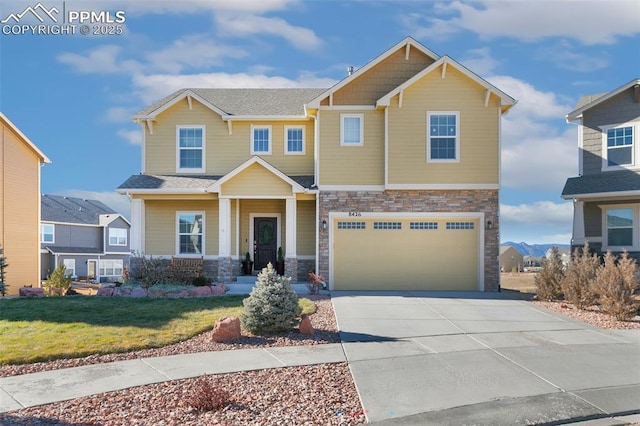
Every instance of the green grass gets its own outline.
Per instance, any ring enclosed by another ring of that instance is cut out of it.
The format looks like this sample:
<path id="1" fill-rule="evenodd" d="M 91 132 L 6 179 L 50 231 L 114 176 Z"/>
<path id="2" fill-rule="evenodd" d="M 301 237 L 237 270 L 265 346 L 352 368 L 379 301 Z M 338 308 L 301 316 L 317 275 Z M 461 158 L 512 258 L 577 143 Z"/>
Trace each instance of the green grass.
<path id="1" fill-rule="evenodd" d="M 160 347 L 188 339 L 203 332 L 211 330 L 217 319 L 227 316 L 239 316 L 243 310 L 242 301 L 245 296 L 232 296 L 186 299 L 110 298 L 77 296 L 68 297 L 0 299 L 0 365 L 29 363 L 64 358 L 73 358 L 96 354 L 113 353 Z M 302 297 L 299 302 L 305 314 L 315 313 L 315 303 Z"/>

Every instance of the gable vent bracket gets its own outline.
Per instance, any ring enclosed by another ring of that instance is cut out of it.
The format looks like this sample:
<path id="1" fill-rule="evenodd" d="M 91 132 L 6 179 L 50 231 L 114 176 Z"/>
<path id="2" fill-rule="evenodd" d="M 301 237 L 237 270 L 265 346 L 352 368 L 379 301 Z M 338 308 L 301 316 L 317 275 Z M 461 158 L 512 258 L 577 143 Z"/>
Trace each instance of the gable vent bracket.
<path id="1" fill-rule="evenodd" d="M 490 99 L 491 93 L 491 91 L 487 89 L 485 93 L 484 106 L 487 107 Z"/>
<path id="2" fill-rule="evenodd" d="M 329 106 L 332 107 L 333 107 L 333 94 L 332 92 L 329 96 Z"/>
<path id="3" fill-rule="evenodd" d="M 640 84 L 638 84 L 633 87 L 634 91 L 634 95 L 633 99 L 634 103 L 640 103 Z"/>
<path id="4" fill-rule="evenodd" d="M 227 120 L 228 131 L 229 135 L 232 135 L 232 120 Z"/>
<path id="5" fill-rule="evenodd" d="M 448 63 L 444 62 L 442 68 L 442 79 L 445 79 L 446 76 L 447 64 Z"/>
<path id="6" fill-rule="evenodd" d="M 148 130 L 150 135 L 153 135 L 153 121 L 151 119 L 147 119 L 146 122 Z"/>
<path id="7" fill-rule="evenodd" d="M 409 60 L 410 50 L 410 43 L 407 43 L 405 53 L 405 60 Z"/>
<path id="8" fill-rule="evenodd" d="M 192 110 L 192 98 L 189 94 L 187 97 L 187 99 L 189 110 Z"/>
<path id="9" fill-rule="evenodd" d="M 402 108 L 403 98 L 404 89 L 403 91 L 402 89 L 399 93 L 399 105 L 398 103 L 399 108 Z"/>

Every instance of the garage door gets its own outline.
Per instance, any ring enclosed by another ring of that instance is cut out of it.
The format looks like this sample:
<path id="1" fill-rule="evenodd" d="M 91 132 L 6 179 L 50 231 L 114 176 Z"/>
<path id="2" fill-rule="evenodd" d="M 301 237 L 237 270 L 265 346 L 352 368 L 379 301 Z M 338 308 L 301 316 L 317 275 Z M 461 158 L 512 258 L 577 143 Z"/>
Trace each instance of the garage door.
<path id="1" fill-rule="evenodd" d="M 334 290 L 477 290 L 479 270 L 479 222 L 477 218 L 416 219 L 406 218 L 350 218 L 335 218 L 332 224 L 333 244 L 332 260 L 333 268 L 332 280 Z"/>

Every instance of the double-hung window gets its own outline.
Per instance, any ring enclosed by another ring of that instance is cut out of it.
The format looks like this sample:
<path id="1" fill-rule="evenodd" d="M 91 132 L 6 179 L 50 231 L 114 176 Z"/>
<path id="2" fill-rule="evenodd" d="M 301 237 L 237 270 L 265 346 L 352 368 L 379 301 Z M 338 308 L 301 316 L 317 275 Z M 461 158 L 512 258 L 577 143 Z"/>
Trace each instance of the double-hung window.
<path id="1" fill-rule="evenodd" d="M 606 210 L 606 222 L 607 246 L 622 247 L 626 247 L 633 246 L 634 222 L 634 208 L 610 208 Z"/>
<path id="2" fill-rule="evenodd" d="M 251 155 L 270 155 L 272 152 L 272 145 L 271 141 L 272 127 L 269 125 L 251 125 Z"/>
<path id="3" fill-rule="evenodd" d="M 205 126 L 177 126 L 176 132 L 177 142 L 177 162 L 176 166 L 177 172 L 196 173 L 204 173 L 205 169 Z"/>
<path id="4" fill-rule="evenodd" d="M 63 259 L 63 263 L 65 267 L 65 276 L 70 277 L 74 277 L 76 276 L 75 269 L 75 259 Z"/>
<path id="5" fill-rule="evenodd" d="M 285 138 L 284 142 L 285 148 L 285 154 L 294 155 L 301 155 L 305 154 L 304 127 L 302 126 L 284 126 L 284 134 Z"/>
<path id="6" fill-rule="evenodd" d="M 109 245 L 114 246 L 127 246 L 127 229 L 119 228 L 109 228 Z"/>
<path id="7" fill-rule="evenodd" d="M 177 254 L 193 255 L 197 254 L 201 255 L 204 254 L 204 212 L 177 212 Z"/>
<path id="8" fill-rule="evenodd" d="M 459 162 L 460 156 L 459 112 L 427 112 L 427 162 Z"/>
<path id="9" fill-rule="evenodd" d="M 55 225 L 53 224 L 41 224 L 40 229 L 40 238 L 41 243 L 54 243 L 55 241 Z"/>
<path id="10" fill-rule="evenodd" d="M 362 146 L 364 139 L 364 114 L 341 114 L 341 146 Z"/>
<path id="11" fill-rule="evenodd" d="M 123 260 L 113 259 L 101 259 L 99 263 L 99 274 L 102 276 L 121 276 L 123 272 Z"/>
<path id="12" fill-rule="evenodd" d="M 634 165 L 634 127 L 628 125 L 613 127 L 603 127 L 604 136 L 603 147 L 604 156 L 603 161 L 603 168 L 617 168 Z"/>

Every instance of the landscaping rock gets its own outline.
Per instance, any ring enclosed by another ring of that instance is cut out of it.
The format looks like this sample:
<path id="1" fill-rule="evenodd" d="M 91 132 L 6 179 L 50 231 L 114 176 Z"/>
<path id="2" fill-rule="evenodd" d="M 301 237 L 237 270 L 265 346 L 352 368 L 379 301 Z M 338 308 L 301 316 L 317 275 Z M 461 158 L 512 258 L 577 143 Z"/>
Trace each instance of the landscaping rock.
<path id="1" fill-rule="evenodd" d="M 24 297 L 44 297 L 45 295 L 44 290 L 43 288 L 21 287 L 19 290 L 19 296 Z"/>
<path id="2" fill-rule="evenodd" d="M 101 287 L 103 288 L 99 288 L 96 295 L 98 296 L 111 297 L 114 295 L 115 288 L 113 287 Z"/>
<path id="3" fill-rule="evenodd" d="M 189 296 L 189 294 L 186 290 L 182 290 L 182 291 L 175 292 L 165 293 L 165 297 L 168 298 L 185 298 Z"/>
<path id="4" fill-rule="evenodd" d="M 195 287 L 190 291 L 189 295 L 192 297 L 204 297 L 211 296 L 212 292 L 211 293 L 211 288 L 208 286 L 201 286 L 199 287 Z"/>
<path id="5" fill-rule="evenodd" d="M 165 297 L 165 292 L 161 289 L 159 289 L 155 287 L 150 287 L 148 290 L 148 297 L 153 298 L 161 298 Z"/>
<path id="6" fill-rule="evenodd" d="M 211 293 L 213 295 L 219 295 L 224 294 L 227 290 L 225 284 L 221 284 L 219 285 L 210 287 Z"/>
<path id="7" fill-rule="evenodd" d="M 130 294 L 130 297 L 134 298 L 138 298 L 147 297 L 147 291 L 143 288 L 139 287 L 133 289 Z"/>
<path id="8" fill-rule="evenodd" d="M 308 314 L 303 314 L 301 317 L 299 328 L 300 333 L 304 334 L 311 335 L 314 333 L 314 329 L 311 323 L 310 316 L 309 318 Z"/>
<path id="9" fill-rule="evenodd" d="M 241 335 L 240 320 L 235 317 L 225 317 L 217 320 L 212 333 L 212 341 L 217 342 L 224 342 L 235 341 L 240 339 Z"/>

